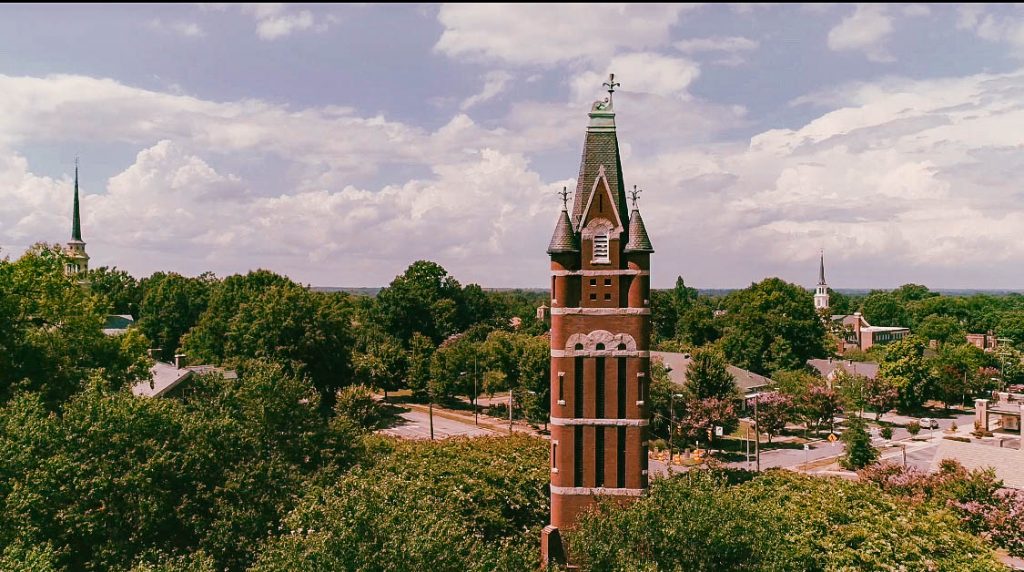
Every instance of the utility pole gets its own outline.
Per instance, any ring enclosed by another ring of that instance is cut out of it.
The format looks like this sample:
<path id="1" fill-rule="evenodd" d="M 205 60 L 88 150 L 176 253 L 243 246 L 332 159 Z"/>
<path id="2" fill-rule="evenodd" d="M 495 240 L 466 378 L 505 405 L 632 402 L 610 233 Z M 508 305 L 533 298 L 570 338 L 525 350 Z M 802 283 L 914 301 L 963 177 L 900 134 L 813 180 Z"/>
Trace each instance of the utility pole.
<path id="1" fill-rule="evenodd" d="M 432 389 L 428 390 L 429 402 L 429 415 L 430 435 L 430 439 L 434 441 L 434 429 L 432 408 L 433 402 Z"/>
<path id="2" fill-rule="evenodd" d="M 750 426 L 749 423 L 746 427 L 745 440 L 745 457 L 746 467 L 749 471 L 751 461 L 750 460 L 750 438 L 749 440 L 750 432 Z"/>
<path id="3" fill-rule="evenodd" d="M 755 449 L 756 472 L 760 472 L 759 442 L 759 433 L 758 410 L 759 395 L 755 397 L 754 408 Z"/>
<path id="4" fill-rule="evenodd" d="M 509 433 L 511 434 L 513 430 L 513 392 L 511 386 L 509 392 Z"/>
<path id="5" fill-rule="evenodd" d="M 478 384 L 477 365 L 477 357 L 478 356 L 474 355 L 474 397 L 473 401 L 474 409 L 474 421 L 475 425 L 478 425 L 478 389 L 477 382 Z"/>

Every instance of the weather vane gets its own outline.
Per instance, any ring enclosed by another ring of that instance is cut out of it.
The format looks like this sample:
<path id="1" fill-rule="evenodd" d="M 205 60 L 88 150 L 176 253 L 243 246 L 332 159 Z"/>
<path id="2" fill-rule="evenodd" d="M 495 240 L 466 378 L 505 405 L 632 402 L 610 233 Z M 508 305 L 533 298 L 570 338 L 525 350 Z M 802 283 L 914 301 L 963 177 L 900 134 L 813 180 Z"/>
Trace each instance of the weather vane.
<path id="1" fill-rule="evenodd" d="M 602 85 L 607 87 L 609 95 L 608 102 L 609 108 L 612 104 L 612 97 L 616 87 L 618 87 L 622 84 L 614 81 L 614 73 L 610 73 L 608 81 L 603 83 Z"/>
<path id="2" fill-rule="evenodd" d="M 635 210 L 637 207 L 637 201 L 639 194 L 643 191 L 635 185 L 634 184 L 633 189 L 630 193 L 631 198 L 633 207 Z"/>
<path id="3" fill-rule="evenodd" d="M 569 193 L 567 187 L 563 186 L 563 190 L 557 193 L 561 198 L 563 203 L 563 209 L 567 208 L 567 202 Z"/>

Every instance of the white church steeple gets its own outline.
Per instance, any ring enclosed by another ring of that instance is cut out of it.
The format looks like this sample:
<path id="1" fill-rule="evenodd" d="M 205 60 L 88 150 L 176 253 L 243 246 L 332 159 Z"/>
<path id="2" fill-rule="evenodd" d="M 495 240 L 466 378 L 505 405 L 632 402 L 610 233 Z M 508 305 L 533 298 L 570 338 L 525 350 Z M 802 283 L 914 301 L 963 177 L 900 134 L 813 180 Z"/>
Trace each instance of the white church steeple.
<path id="1" fill-rule="evenodd" d="M 829 302 L 828 287 L 825 281 L 823 254 L 823 249 L 821 255 L 819 280 L 814 297 L 814 304 L 816 309 L 827 309 L 829 306 Z"/>

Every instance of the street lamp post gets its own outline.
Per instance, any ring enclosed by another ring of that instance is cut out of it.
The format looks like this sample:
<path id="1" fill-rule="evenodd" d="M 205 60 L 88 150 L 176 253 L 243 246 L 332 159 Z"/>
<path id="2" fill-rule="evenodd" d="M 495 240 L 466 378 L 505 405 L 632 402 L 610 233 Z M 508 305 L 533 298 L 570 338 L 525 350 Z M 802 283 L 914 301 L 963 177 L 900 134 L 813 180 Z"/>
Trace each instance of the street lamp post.
<path id="1" fill-rule="evenodd" d="M 474 396 L 473 400 L 474 412 L 474 422 L 478 427 L 478 387 L 477 358 L 474 354 Z"/>
<path id="2" fill-rule="evenodd" d="M 510 386 L 509 395 L 509 433 L 511 434 L 513 431 L 512 426 L 513 428 L 513 391 Z"/>

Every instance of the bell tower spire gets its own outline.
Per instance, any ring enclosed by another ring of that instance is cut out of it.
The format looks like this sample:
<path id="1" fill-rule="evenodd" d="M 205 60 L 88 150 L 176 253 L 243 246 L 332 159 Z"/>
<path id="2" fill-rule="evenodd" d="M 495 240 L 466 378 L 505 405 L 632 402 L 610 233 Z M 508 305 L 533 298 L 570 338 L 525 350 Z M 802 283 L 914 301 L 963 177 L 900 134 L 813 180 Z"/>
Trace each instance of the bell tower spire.
<path id="1" fill-rule="evenodd" d="M 829 300 L 828 287 L 825 280 L 825 274 L 823 258 L 823 249 L 821 252 L 819 276 L 819 280 L 814 297 L 815 309 L 827 309 L 829 306 Z"/>
<path id="2" fill-rule="evenodd" d="M 74 275 L 85 273 L 88 269 L 88 265 L 89 257 L 86 253 L 85 248 L 86 243 L 82 240 L 81 229 L 80 204 L 79 193 L 78 159 L 76 156 L 75 163 L 74 196 L 73 203 L 73 214 L 71 240 L 67 243 L 67 247 L 65 252 L 69 259 L 65 269 L 68 275 Z"/>
<path id="3" fill-rule="evenodd" d="M 75 165 L 74 194 L 73 207 L 72 240 L 78 241 L 82 241 L 81 233 L 80 210 L 78 168 L 79 170 L 78 159 L 76 156 Z"/>
<path id="4" fill-rule="evenodd" d="M 635 202 L 641 190 L 633 188 L 633 213 L 629 214 L 611 99 L 618 84 L 611 75 L 605 85 L 609 97 L 592 105 L 583 146 L 583 153 L 570 215 L 567 189 L 560 193 L 563 204 L 548 250 L 551 266 L 550 330 L 551 396 L 550 427 L 551 519 L 541 536 L 542 564 L 571 564 L 572 555 L 567 553 L 561 534 L 576 527 L 580 517 L 603 498 L 613 498 L 620 505 L 640 498 L 648 488 L 648 441 L 651 309 L 650 304 L 650 256 L 654 251 Z"/>

